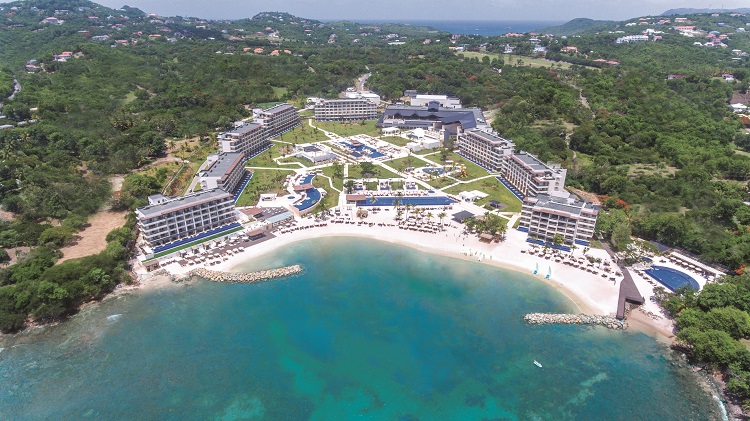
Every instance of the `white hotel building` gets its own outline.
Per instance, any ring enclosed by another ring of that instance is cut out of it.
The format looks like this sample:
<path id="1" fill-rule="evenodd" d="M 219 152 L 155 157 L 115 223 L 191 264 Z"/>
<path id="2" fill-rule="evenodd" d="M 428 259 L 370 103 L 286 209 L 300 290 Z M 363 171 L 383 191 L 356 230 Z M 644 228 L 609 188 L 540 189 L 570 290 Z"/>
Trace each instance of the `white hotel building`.
<path id="1" fill-rule="evenodd" d="M 514 152 L 514 143 L 510 140 L 502 138 L 490 133 L 477 129 L 473 129 L 462 132 L 458 137 L 457 145 L 461 153 L 477 162 L 484 167 L 494 171 L 500 171 L 503 166 L 503 162 Z"/>
<path id="2" fill-rule="evenodd" d="M 591 203 L 578 200 L 566 192 L 555 192 L 548 194 L 541 194 L 537 196 L 528 196 L 524 199 L 519 227 L 520 231 L 526 231 L 530 237 L 535 237 L 545 241 L 551 242 L 556 234 L 563 235 L 565 243 L 570 244 L 576 243 L 586 245 L 590 242 L 593 237 L 599 208 Z"/>
<path id="3" fill-rule="evenodd" d="M 258 109 L 254 111 L 254 122 L 265 127 L 265 133 L 268 138 L 273 138 L 300 125 L 300 118 L 298 109 L 290 104 L 283 103 L 264 110 Z"/>
<path id="4" fill-rule="evenodd" d="M 320 99 L 315 106 L 315 120 L 323 122 L 332 121 L 339 122 L 372 120 L 377 120 L 377 105 L 368 99 L 364 98 L 343 98 L 339 99 Z"/>
<path id="5" fill-rule="evenodd" d="M 266 133 L 264 126 L 256 123 L 245 123 L 240 126 L 230 131 L 220 133 L 217 138 L 221 146 L 221 152 L 243 152 L 248 158 L 253 156 L 270 146 L 270 141 Z"/>
<path id="6" fill-rule="evenodd" d="M 234 208 L 233 195 L 221 189 L 210 189 L 172 199 L 162 195 L 154 195 L 149 197 L 149 205 L 141 208 L 136 209 L 139 227 L 144 239 L 150 247 L 156 247 L 238 221 Z"/>
<path id="7" fill-rule="evenodd" d="M 563 191 L 565 183 L 566 175 L 567 170 L 555 165 L 546 164 L 542 162 L 535 156 L 526 152 L 520 152 L 506 156 L 503 164 L 502 175 L 505 180 L 516 188 L 524 197 Z"/>
<path id="8" fill-rule="evenodd" d="M 207 159 L 202 169 L 198 174 L 202 190 L 208 190 L 218 188 L 222 189 L 228 192 L 233 192 L 245 176 L 245 166 L 246 158 L 244 153 L 240 152 L 222 152 L 218 154 L 210 155 Z"/>

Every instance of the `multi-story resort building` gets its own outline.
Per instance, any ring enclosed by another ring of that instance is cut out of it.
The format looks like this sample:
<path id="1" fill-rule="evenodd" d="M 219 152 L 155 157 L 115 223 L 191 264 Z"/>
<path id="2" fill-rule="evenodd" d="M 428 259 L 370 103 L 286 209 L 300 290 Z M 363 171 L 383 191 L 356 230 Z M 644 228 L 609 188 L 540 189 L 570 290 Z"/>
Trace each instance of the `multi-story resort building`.
<path id="1" fill-rule="evenodd" d="M 154 195 L 149 197 L 149 205 L 136 209 L 139 227 L 144 239 L 152 248 L 214 229 L 237 221 L 234 206 L 233 195 L 221 189 L 210 189 L 172 199 L 162 195 Z"/>
<path id="2" fill-rule="evenodd" d="M 461 130 L 465 131 L 476 128 L 485 129 L 489 128 L 483 116 L 481 109 L 477 108 L 450 108 L 442 107 L 438 101 L 431 101 L 425 106 L 389 105 L 376 124 L 378 128 L 396 127 L 400 129 L 415 129 L 419 128 L 438 132 L 442 131 L 444 139 L 457 135 Z"/>
<path id="3" fill-rule="evenodd" d="M 376 106 L 381 104 L 381 98 L 378 94 L 368 91 L 356 91 L 354 92 L 345 92 L 344 94 L 345 98 L 358 98 L 367 99 L 376 104 Z"/>
<path id="4" fill-rule="evenodd" d="M 502 175 L 504 181 L 515 187 L 522 196 L 536 196 L 549 193 L 563 191 L 565 183 L 566 175 L 567 170 L 562 168 L 558 165 L 546 164 L 542 162 L 535 156 L 526 152 L 522 151 L 508 156 L 506 156 L 503 164 Z"/>
<path id="5" fill-rule="evenodd" d="M 300 125 L 300 118 L 298 109 L 290 104 L 284 103 L 264 110 L 259 109 L 254 111 L 254 122 L 263 126 L 265 130 L 265 135 L 269 138 L 275 137 Z"/>
<path id="6" fill-rule="evenodd" d="M 450 97 L 446 95 L 440 95 L 418 94 L 407 91 L 405 96 L 410 97 L 410 106 L 426 106 L 433 102 L 438 102 L 441 107 L 448 108 L 463 108 L 460 99 L 456 97 Z"/>
<path id="7" fill-rule="evenodd" d="M 510 157 L 514 150 L 514 143 L 510 140 L 499 137 L 489 132 L 477 129 L 472 129 L 463 132 L 459 135 L 457 145 L 461 154 L 473 160 L 482 166 L 493 171 L 500 171 L 505 160 Z"/>
<path id="8" fill-rule="evenodd" d="M 377 107 L 375 103 L 365 98 L 342 98 L 340 99 L 322 99 L 317 102 L 315 106 L 315 120 L 324 122 L 329 121 L 343 122 L 352 121 L 377 120 Z"/>
<path id="9" fill-rule="evenodd" d="M 570 244 L 574 243 L 588 245 L 593 236 L 598 212 L 598 207 L 589 202 L 580 201 L 564 191 L 563 191 L 526 197 L 523 202 L 519 230 L 528 232 L 528 236 L 551 242 L 556 234 L 563 236 L 565 243 Z"/>
<path id="10" fill-rule="evenodd" d="M 266 135 L 265 129 L 262 125 L 255 123 L 245 123 L 232 130 L 220 133 L 218 137 L 222 152 L 242 152 L 249 158 L 268 148 L 271 144 L 269 139 Z"/>
<path id="11" fill-rule="evenodd" d="M 208 190 L 218 188 L 222 189 L 228 192 L 233 192 L 245 176 L 245 166 L 246 158 L 244 153 L 240 152 L 221 152 L 221 153 L 209 156 L 206 162 L 204 169 L 198 173 L 202 190 Z"/>

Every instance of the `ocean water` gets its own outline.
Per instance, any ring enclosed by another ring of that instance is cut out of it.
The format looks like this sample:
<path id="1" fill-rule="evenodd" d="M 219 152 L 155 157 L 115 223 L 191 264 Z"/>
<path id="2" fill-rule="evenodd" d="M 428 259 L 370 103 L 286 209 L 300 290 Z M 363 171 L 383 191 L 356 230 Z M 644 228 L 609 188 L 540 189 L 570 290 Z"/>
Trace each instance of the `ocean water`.
<path id="1" fill-rule="evenodd" d="M 362 21 L 357 20 L 358 23 L 369 24 L 379 24 L 390 23 L 409 24 L 417 26 L 428 26 L 439 30 L 456 34 L 491 36 L 497 36 L 509 33 L 523 33 L 537 31 L 549 27 L 563 24 L 566 21 L 472 21 L 450 20 L 369 20 Z"/>
<path id="2" fill-rule="evenodd" d="M 201 282 L 115 297 L 86 310 L 66 323 L 2 340 L 0 356 L 0 419 L 141 419 L 430 420 L 529 419 L 618 420 L 631 419 L 678 420 L 719 420 L 718 406 L 688 370 L 673 365 L 662 346 L 643 334 L 577 326 L 528 326 L 520 320 L 527 311 L 573 312 L 572 304 L 551 287 L 528 276 L 467 261 L 436 256 L 385 243 L 340 237 L 297 243 L 266 258 L 247 263 L 248 270 L 301 262 L 306 271 L 298 276 L 251 285 Z M 532 365 L 537 359 L 544 367 Z"/>

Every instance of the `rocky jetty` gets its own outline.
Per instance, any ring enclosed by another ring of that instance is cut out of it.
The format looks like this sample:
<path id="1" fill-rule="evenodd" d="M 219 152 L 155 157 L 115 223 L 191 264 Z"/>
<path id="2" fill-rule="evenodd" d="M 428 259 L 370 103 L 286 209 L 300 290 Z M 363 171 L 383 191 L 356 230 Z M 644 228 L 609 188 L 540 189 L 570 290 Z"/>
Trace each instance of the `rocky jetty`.
<path id="1" fill-rule="evenodd" d="M 285 267 L 267 270 L 246 273 L 242 272 L 224 272 L 211 270 L 203 268 L 197 268 L 192 270 L 187 274 L 190 276 L 195 276 L 215 282 L 240 283 L 253 283 L 271 279 L 289 276 L 301 273 L 303 268 L 299 265 L 294 265 Z"/>
<path id="2" fill-rule="evenodd" d="M 567 324 L 590 325 L 600 325 L 611 329 L 622 330 L 627 328 L 627 324 L 612 316 L 593 315 L 577 314 L 579 315 L 571 314 L 539 313 L 529 313 L 524 316 L 524 321 L 532 325 L 553 324 Z"/>

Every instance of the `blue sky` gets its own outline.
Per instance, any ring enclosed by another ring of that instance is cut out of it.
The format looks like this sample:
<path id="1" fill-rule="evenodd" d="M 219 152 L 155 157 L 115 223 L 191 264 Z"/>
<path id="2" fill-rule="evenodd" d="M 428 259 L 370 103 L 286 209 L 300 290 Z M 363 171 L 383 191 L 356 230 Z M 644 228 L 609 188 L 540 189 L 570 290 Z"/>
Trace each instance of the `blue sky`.
<path id="1" fill-rule="evenodd" d="M 108 7 L 118 8 L 126 4 L 133 7 L 137 7 L 146 12 L 169 16 L 192 16 L 214 19 L 236 19 L 249 18 L 262 11 L 283 11 L 302 17 L 324 20 L 365 20 L 369 19 L 418 20 L 533 20 L 563 21 L 579 17 L 614 20 L 622 20 L 643 15 L 655 15 L 672 8 L 689 7 L 697 8 L 718 7 L 731 8 L 750 7 L 748 0 L 724 0 L 720 3 L 688 0 L 683 1 L 665 0 L 466 0 L 264 0 L 93 0 Z"/>

